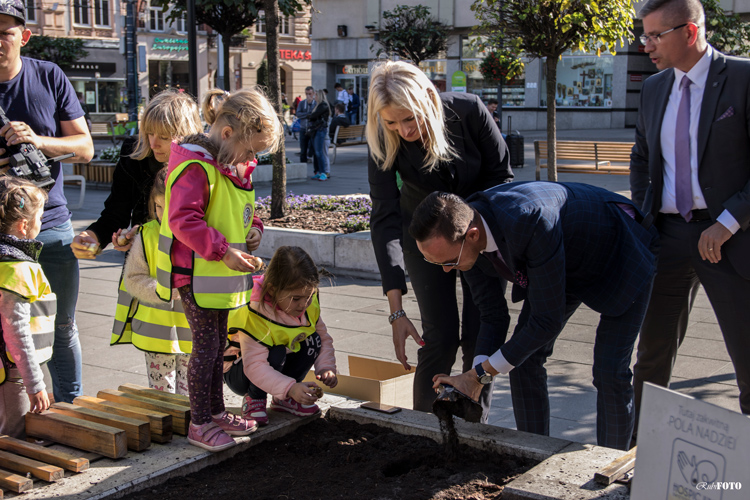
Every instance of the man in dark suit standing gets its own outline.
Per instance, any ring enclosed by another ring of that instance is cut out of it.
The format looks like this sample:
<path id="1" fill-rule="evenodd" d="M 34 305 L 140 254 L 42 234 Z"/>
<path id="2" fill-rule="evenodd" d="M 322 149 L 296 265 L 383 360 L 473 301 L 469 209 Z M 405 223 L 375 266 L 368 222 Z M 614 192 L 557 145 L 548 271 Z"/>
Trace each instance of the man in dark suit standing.
<path id="1" fill-rule="evenodd" d="M 706 43 L 704 11 L 699 0 L 648 0 L 639 12 L 645 30 L 641 39 L 646 51 L 661 72 L 648 79 L 643 86 L 634 148 L 631 157 L 631 188 L 633 201 L 654 217 L 662 243 L 652 297 L 642 328 L 635 368 L 636 405 L 639 404 L 643 381 L 668 386 L 679 347 L 686 334 L 689 314 L 700 285 L 704 287 L 716 315 L 737 376 L 742 413 L 750 413 L 750 333 L 750 216 L 750 61 L 721 54 Z"/>
<path id="2" fill-rule="evenodd" d="M 457 269 L 464 273 L 480 311 L 481 324 L 475 351 L 475 367 L 459 376 L 435 375 L 435 385 L 445 382 L 477 400 L 483 386 L 499 373 L 509 373 L 517 429 L 549 436 L 549 407 L 545 363 L 552 351 L 554 342 L 570 317 L 582 302 L 601 315 L 594 348 L 593 382 L 597 390 L 597 440 L 599 445 L 622 449 L 629 447 L 634 423 L 632 375 L 629 367 L 634 344 L 648 303 L 656 264 L 657 231 L 642 224 L 644 219 L 629 199 L 597 187 L 573 183 L 526 182 L 501 185 L 473 195 L 466 202 L 456 195 L 434 192 L 416 208 L 409 231 L 427 261 L 442 266 L 446 272 Z M 514 283 L 512 294 L 514 302 L 525 299 L 514 334 L 499 350 L 488 349 L 493 339 L 505 332 L 496 315 L 497 302 L 491 295 L 473 293 L 494 272 Z"/>

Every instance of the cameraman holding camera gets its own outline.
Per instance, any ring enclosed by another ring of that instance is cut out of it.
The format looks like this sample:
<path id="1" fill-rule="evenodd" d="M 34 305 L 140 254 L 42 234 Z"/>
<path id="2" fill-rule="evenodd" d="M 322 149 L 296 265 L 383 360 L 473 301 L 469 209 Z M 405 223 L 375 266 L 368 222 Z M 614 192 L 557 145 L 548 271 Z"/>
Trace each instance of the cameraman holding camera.
<path id="1" fill-rule="evenodd" d="M 0 0 L 0 104 L 11 122 L 0 129 L 0 135 L 10 145 L 25 143 L 33 144 L 49 158 L 73 152 L 75 156 L 68 161 L 83 163 L 90 161 L 94 153 L 93 143 L 74 89 L 61 69 L 54 63 L 21 57 L 20 50 L 30 39 L 31 33 L 26 27 L 26 10 L 24 0 Z M 79 273 L 78 262 L 70 248 L 74 233 L 63 189 L 61 163 L 55 162 L 49 166 L 55 183 L 51 188 L 42 219 L 42 230 L 37 239 L 44 243 L 39 261 L 57 297 L 57 308 L 53 356 L 48 365 L 53 384 L 55 400 L 69 402 L 82 393 L 82 367 L 81 350 L 75 319 L 75 309 L 78 293 Z M 8 165 L 7 151 L 0 147 L 0 172 Z"/>

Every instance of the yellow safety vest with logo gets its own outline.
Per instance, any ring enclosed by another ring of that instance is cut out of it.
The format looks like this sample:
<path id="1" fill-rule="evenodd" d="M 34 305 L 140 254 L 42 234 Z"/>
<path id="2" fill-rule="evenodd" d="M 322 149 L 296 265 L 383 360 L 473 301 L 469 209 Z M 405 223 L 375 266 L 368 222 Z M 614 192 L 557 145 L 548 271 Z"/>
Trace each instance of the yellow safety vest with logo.
<path id="1" fill-rule="evenodd" d="M 302 343 L 316 331 L 316 325 L 320 315 L 320 308 L 317 291 L 305 312 L 308 324 L 304 326 L 283 325 L 246 306 L 230 312 L 228 320 L 228 329 L 230 333 L 238 331 L 250 336 L 260 343 L 268 347 L 283 345 L 293 352 L 298 352 Z"/>
<path id="2" fill-rule="evenodd" d="M 180 299 L 156 305 L 140 302 L 128 293 L 122 278 L 119 286 L 117 306 L 110 345 L 131 344 L 143 351 L 167 354 L 190 354 L 192 350 L 192 333 L 184 313 Z M 157 259 L 160 225 L 158 221 L 154 220 L 141 226 L 140 232 L 143 249 L 149 269 L 149 274 L 155 278 L 157 274 L 156 263 Z"/>
<path id="3" fill-rule="evenodd" d="M 167 301 L 171 299 L 171 273 L 181 271 L 172 267 L 171 250 L 174 237 L 169 225 L 169 208 L 172 185 L 189 164 L 200 164 L 206 173 L 209 185 L 209 199 L 204 218 L 208 226 L 217 230 L 223 234 L 230 247 L 247 251 L 246 238 L 250 230 L 254 211 L 255 194 L 253 189 L 241 188 L 219 172 L 215 166 L 208 162 L 197 160 L 187 160 L 179 165 L 169 174 L 165 196 L 164 218 L 159 239 L 157 263 L 157 293 L 161 299 Z M 202 308 L 222 310 L 238 308 L 249 303 L 253 284 L 252 274 L 231 270 L 222 261 L 207 261 L 193 251 L 193 269 L 184 271 L 192 274 L 192 290 L 197 305 Z"/>
<path id="4" fill-rule="evenodd" d="M 5 261 L 0 263 L 0 288 L 25 299 L 30 302 L 30 329 L 35 348 L 35 359 L 41 365 L 51 360 L 54 340 L 56 305 L 56 296 L 52 291 L 47 279 L 38 263 L 22 261 Z M 5 367 L 15 363 L 9 352 L 0 353 L 4 358 L 0 364 L 0 385 L 6 380 L 6 372 Z"/>

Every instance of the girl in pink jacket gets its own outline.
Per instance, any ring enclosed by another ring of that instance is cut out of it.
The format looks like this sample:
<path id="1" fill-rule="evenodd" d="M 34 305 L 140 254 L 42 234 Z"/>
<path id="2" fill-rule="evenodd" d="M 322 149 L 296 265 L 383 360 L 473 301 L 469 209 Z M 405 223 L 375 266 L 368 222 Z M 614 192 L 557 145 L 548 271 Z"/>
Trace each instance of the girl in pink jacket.
<path id="1" fill-rule="evenodd" d="M 301 247 L 283 246 L 277 249 L 264 276 L 254 276 L 255 283 L 249 305 L 231 312 L 228 323 L 230 333 L 238 332 L 242 363 L 233 363 L 223 377 L 230 389 L 245 397 L 242 412 L 243 418 L 255 420 L 260 426 L 268 423 L 266 408 L 268 392 L 273 396 L 270 409 L 300 416 L 314 415 L 320 411 L 315 402 L 323 393 L 315 382 L 301 382 L 314 364 L 317 379 L 333 389 L 337 384 L 336 368 L 333 342 L 321 318 L 317 291 L 320 280 L 316 266 L 309 255 Z"/>

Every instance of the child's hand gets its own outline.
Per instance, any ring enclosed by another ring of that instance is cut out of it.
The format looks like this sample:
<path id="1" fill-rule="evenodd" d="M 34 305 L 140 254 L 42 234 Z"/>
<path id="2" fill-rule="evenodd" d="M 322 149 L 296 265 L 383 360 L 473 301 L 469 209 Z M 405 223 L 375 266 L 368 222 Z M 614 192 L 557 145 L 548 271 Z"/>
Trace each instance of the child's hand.
<path id="1" fill-rule="evenodd" d="M 317 379 L 321 381 L 327 386 L 331 388 L 335 388 L 338 382 L 337 377 L 335 372 L 331 370 L 327 370 L 316 376 Z"/>
<path id="2" fill-rule="evenodd" d="M 96 234 L 85 230 L 75 236 L 71 244 L 71 249 L 77 259 L 95 259 L 100 252 L 100 246 Z"/>
<path id="3" fill-rule="evenodd" d="M 30 411 L 34 413 L 40 413 L 43 411 L 49 409 L 50 403 L 47 392 L 43 389 L 35 394 L 30 394 L 28 395 L 30 403 Z"/>
<path id="4" fill-rule="evenodd" d="M 310 405 L 315 403 L 318 398 L 314 395 L 317 384 L 313 382 L 308 382 L 306 383 L 296 383 L 288 390 L 288 396 L 295 400 L 297 402 L 304 405 Z"/>
<path id="5" fill-rule="evenodd" d="M 247 237 L 246 242 L 248 252 L 252 252 L 256 250 L 259 246 L 262 238 L 262 233 L 258 228 L 252 227 Z"/>
<path id="6" fill-rule="evenodd" d="M 139 226 L 140 225 L 136 225 L 129 230 L 124 229 L 120 229 L 112 235 L 112 242 L 114 249 L 118 251 L 125 252 L 129 250 L 132 245 L 133 239 L 137 233 Z"/>
<path id="7" fill-rule="evenodd" d="M 221 260 L 229 269 L 240 272 L 252 272 L 256 270 L 251 259 L 252 255 L 232 247 L 229 247 L 225 255 Z"/>

